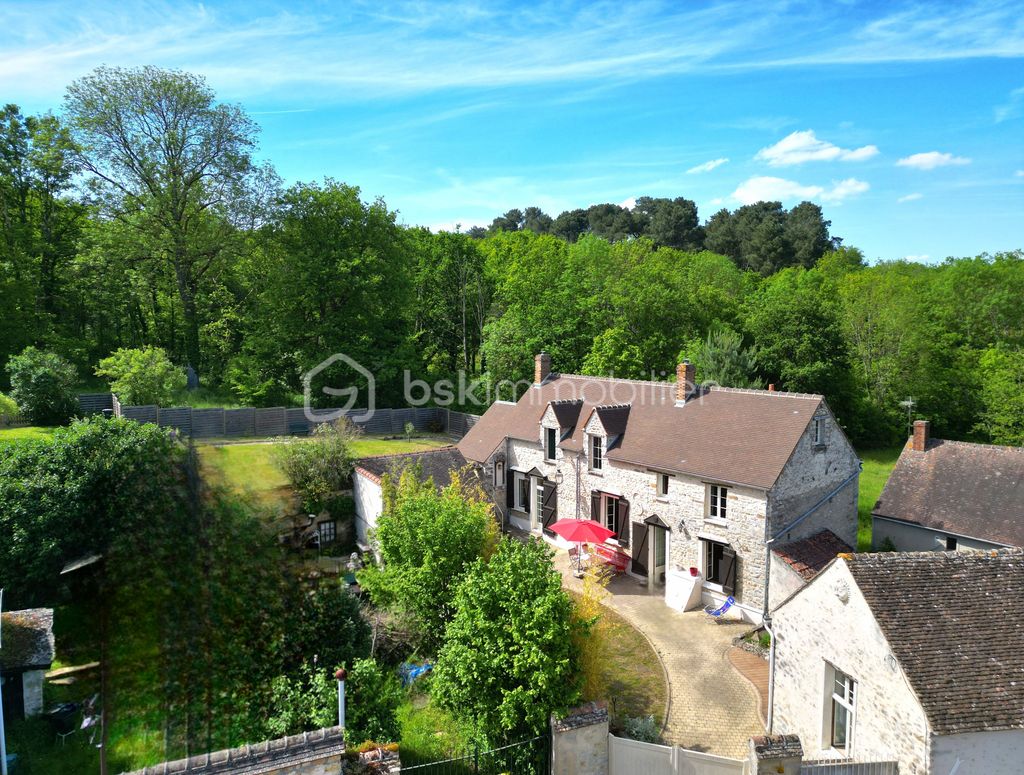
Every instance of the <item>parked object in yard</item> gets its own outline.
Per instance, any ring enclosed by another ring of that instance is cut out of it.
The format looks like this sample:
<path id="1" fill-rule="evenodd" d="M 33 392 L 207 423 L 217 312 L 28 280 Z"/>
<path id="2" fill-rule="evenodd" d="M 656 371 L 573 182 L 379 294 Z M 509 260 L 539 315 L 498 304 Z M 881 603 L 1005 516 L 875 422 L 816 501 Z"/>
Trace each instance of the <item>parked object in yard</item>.
<path id="1" fill-rule="evenodd" d="M 433 670 L 433 666 L 430 662 L 422 665 L 415 665 L 411 663 L 403 663 L 399 671 L 403 687 L 413 684 L 418 678 Z"/>
<path id="2" fill-rule="evenodd" d="M 724 620 L 724 615 L 731 609 L 735 602 L 735 599 L 730 595 L 719 608 L 713 609 L 709 606 L 704 609 L 705 613 L 712 618 L 717 624 Z"/>

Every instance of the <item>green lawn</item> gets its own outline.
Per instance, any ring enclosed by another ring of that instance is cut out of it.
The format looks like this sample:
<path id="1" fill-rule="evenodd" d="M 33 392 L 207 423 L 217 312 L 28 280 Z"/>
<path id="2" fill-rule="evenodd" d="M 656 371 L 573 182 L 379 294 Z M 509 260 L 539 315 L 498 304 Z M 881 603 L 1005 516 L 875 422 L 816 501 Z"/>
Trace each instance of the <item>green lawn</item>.
<path id="1" fill-rule="evenodd" d="M 51 427 L 29 426 L 6 428 L 0 428 L 0 444 L 25 439 L 49 439 L 55 429 Z"/>
<path id="2" fill-rule="evenodd" d="M 263 505 L 274 508 L 285 504 L 290 495 L 287 480 L 274 459 L 274 445 L 270 443 L 238 443 L 222 445 L 202 444 L 197 448 L 204 466 L 204 475 L 214 482 L 222 484 L 235 491 L 249 494 Z M 450 444 L 449 440 L 439 437 L 414 438 L 409 440 L 365 437 L 353 442 L 354 455 L 360 457 L 427 450 Z"/>
<path id="3" fill-rule="evenodd" d="M 400 750 L 404 763 L 429 762 L 452 758 L 463 754 L 470 748 L 471 730 L 458 722 L 451 714 L 437 707 L 429 696 L 429 677 L 418 681 L 398 710 L 398 717 L 401 729 Z"/>
<path id="4" fill-rule="evenodd" d="M 903 448 L 898 447 L 886 449 L 866 451 L 859 453 L 863 463 L 859 486 L 858 521 L 858 551 L 868 551 L 872 548 L 871 533 L 871 512 Z"/>

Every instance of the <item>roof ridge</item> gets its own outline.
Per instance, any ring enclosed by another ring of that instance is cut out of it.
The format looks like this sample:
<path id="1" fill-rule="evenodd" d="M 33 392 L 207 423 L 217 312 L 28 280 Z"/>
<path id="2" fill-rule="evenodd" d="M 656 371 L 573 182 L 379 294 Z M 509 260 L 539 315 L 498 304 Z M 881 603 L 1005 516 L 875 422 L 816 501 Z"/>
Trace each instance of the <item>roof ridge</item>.
<path id="1" fill-rule="evenodd" d="M 419 455 L 428 454 L 453 449 L 457 449 L 457 445 L 452 444 L 425 450 L 417 450 L 406 452 L 398 452 L 384 453 L 373 455 L 367 455 L 355 459 L 354 464 L 357 464 L 362 461 L 393 457 Z"/>
<path id="2" fill-rule="evenodd" d="M 783 397 L 823 400 L 824 396 L 820 394 L 806 393 L 748 388 L 736 388 L 711 384 L 707 384 L 706 389 L 710 391 L 746 394 L 767 395 Z"/>
<path id="3" fill-rule="evenodd" d="M 559 374 L 559 378 L 564 378 L 594 380 L 627 383 L 653 386 L 661 388 L 667 388 L 674 389 L 675 385 L 675 381 L 666 381 L 640 380 L 607 376 L 599 376 L 576 374 Z"/>
<path id="4" fill-rule="evenodd" d="M 615 404 L 599 404 L 594 406 L 594 411 L 599 411 L 623 408 L 632 408 L 632 402 L 620 402 Z"/>
<path id="5" fill-rule="evenodd" d="M 883 552 L 864 552 L 846 553 L 842 558 L 848 562 L 862 563 L 869 562 L 904 562 L 924 560 L 935 560 L 939 558 L 966 560 L 1007 557 L 1024 555 L 1024 547 L 1002 547 L 997 549 L 974 550 L 968 551 L 957 550 L 939 551 L 930 550 Z"/>
<path id="6" fill-rule="evenodd" d="M 961 440 L 943 439 L 932 437 L 929 441 L 929 445 L 940 442 L 943 445 L 950 445 L 973 448 L 992 451 L 1003 451 L 1020 454 L 1024 454 L 1024 446 L 988 444 L 980 442 L 973 442 Z M 908 438 L 908 442 L 913 440 Z"/>

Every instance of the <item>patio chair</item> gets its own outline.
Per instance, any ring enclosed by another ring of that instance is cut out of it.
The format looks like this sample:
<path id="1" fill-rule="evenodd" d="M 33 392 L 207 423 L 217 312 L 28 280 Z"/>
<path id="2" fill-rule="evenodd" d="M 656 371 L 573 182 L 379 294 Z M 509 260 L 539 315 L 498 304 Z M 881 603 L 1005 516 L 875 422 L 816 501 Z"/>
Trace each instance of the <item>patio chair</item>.
<path id="1" fill-rule="evenodd" d="M 67 738 L 77 732 L 79 728 L 75 721 L 75 717 L 80 708 L 79 703 L 69 702 L 58 705 L 49 711 L 46 716 L 50 724 L 62 746 L 65 744 Z"/>
<path id="2" fill-rule="evenodd" d="M 726 620 L 725 615 L 731 608 L 734 604 L 735 600 L 733 596 L 729 596 L 719 608 L 713 610 L 711 606 L 704 607 L 704 612 L 717 624 L 719 624 Z"/>

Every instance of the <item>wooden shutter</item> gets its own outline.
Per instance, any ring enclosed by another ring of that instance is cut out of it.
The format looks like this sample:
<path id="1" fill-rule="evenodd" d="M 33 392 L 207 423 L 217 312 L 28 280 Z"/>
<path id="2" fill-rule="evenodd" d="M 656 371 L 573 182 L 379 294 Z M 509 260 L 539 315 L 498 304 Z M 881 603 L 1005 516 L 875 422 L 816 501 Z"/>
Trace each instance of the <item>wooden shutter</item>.
<path id="1" fill-rule="evenodd" d="M 516 480 L 515 473 L 511 471 L 507 471 L 506 474 L 505 484 L 506 490 L 506 501 L 507 511 L 510 512 L 514 506 L 515 500 L 514 501 L 515 495 L 514 489 L 516 486 Z"/>
<path id="2" fill-rule="evenodd" d="M 736 552 L 730 546 L 724 546 L 722 553 L 722 565 L 720 575 L 722 581 L 723 591 L 728 595 L 734 594 L 736 583 L 736 570 L 738 562 Z"/>
<path id="3" fill-rule="evenodd" d="M 617 514 L 618 532 L 616 537 L 622 546 L 630 546 L 630 520 L 629 522 L 630 506 L 629 501 L 619 498 L 617 505 Z"/>
<path id="4" fill-rule="evenodd" d="M 648 572 L 646 564 L 646 557 L 648 530 L 648 526 L 641 522 L 632 524 L 632 569 L 633 573 L 646 576 Z"/>
<path id="5" fill-rule="evenodd" d="M 599 524 L 603 524 L 601 510 L 601 496 L 599 491 L 594 490 L 591 494 L 591 519 L 598 522 Z"/>
<path id="6" fill-rule="evenodd" d="M 542 526 L 545 533 L 549 535 L 555 535 L 548 527 L 557 520 L 557 487 L 555 483 L 545 480 L 542 484 L 541 513 Z"/>

